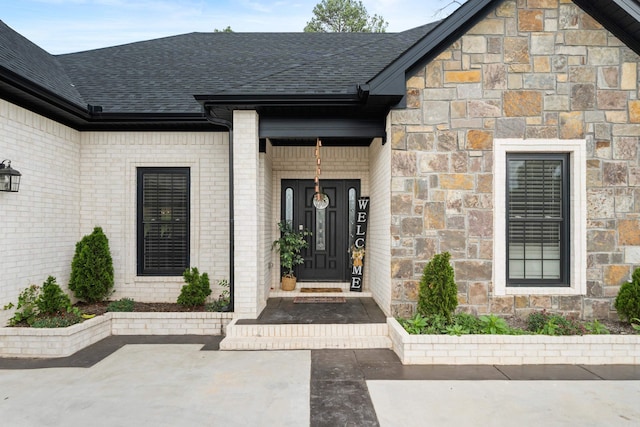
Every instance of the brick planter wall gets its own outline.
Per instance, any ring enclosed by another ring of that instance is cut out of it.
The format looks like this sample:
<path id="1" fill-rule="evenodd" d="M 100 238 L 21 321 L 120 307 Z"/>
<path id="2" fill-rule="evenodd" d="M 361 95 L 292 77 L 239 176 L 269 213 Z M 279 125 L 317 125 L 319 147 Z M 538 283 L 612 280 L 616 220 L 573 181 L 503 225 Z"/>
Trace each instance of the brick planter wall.
<path id="1" fill-rule="evenodd" d="M 538 364 L 585 364 L 592 365 L 615 364 L 640 364 L 640 335 L 592 335 L 563 337 L 539 335 L 523 335 L 519 336 L 499 335 L 464 335 L 460 336 L 438 335 L 409 335 L 394 318 L 388 318 L 389 331 L 394 350 L 404 364 L 435 364 L 458 365 L 492 364 L 507 365 Z"/>
<path id="2" fill-rule="evenodd" d="M 0 328 L 0 357 L 49 358 L 68 356 L 111 335 L 223 335 L 225 327 L 232 319 L 233 313 L 195 312 L 197 313 L 109 313 L 66 328 Z"/>
<path id="3" fill-rule="evenodd" d="M 68 356 L 111 335 L 111 314 L 106 314 L 66 328 L 18 328 L 12 327 L 0 328 L 0 357 L 54 358 Z"/>

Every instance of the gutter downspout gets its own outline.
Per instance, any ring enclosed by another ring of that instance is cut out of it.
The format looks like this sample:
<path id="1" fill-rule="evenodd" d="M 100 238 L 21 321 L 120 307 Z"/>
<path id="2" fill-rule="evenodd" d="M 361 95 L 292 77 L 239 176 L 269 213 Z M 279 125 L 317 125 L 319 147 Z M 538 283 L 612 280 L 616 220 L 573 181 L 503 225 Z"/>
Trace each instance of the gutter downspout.
<path id="1" fill-rule="evenodd" d="M 235 235 L 234 228 L 234 194 L 233 143 L 233 125 L 232 121 L 216 117 L 212 115 L 210 109 L 205 107 L 204 110 L 206 119 L 213 124 L 227 128 L 229 135 L 229 220 L 229 236 L 230 240 L 229 245 L 229 259 L 230 269 L 229 286 L 230 302 L 228 311 L 234 312 L 234 275 L 234 251 L 235 247 L 234 242 Z"/>

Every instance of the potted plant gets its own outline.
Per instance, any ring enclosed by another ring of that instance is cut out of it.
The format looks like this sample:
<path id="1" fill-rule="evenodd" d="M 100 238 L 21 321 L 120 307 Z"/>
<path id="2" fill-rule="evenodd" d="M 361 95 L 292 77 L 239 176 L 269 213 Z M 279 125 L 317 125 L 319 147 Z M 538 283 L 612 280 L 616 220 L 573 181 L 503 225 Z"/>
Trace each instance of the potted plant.
<path id="1" fill-rule="evenodd" d="M 278 223 L 281 235 L 279 239 L 273 241 L 273 246 L 276 247 L 280 254 L 280 260 L 281 268 L 283 272 L 281 286 L 283 290 L 290 291 L 295 289 L 296 283 L 296 278 L 294 274 L 294 267 L 303 263 L 304 259 L 300 254 L 303 249 L 308 247 L 308 243 L 306 237 L 313 233 L 305 229 L 299 231 L 295 231 L 290 223 L 286 221 L 282 221 Z"/>

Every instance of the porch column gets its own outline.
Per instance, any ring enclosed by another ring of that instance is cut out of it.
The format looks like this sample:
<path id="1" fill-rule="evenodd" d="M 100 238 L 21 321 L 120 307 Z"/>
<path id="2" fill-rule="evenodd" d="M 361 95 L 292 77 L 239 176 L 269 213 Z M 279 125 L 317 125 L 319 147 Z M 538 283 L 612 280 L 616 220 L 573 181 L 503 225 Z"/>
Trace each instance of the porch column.
<path id="1" fill-rule="evenodd" d="M 260 255 L 259 232 L 259 194 L 258 190 L 259 162 L 259 118 L 255 111 L 242 111 L 233 112 L 234 135 L 233 140 L 234 198 L 234 266 L 234 312 L 236 318 L 256 318 L 266 303 L 258 300 L 258 277 Z"/>

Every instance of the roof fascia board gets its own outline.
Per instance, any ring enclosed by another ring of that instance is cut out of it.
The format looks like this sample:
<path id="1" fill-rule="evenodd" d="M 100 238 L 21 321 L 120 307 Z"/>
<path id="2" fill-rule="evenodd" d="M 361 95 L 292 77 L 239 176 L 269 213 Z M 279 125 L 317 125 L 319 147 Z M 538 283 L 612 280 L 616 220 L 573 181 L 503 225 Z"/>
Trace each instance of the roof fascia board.
<path id="1" fill-rule="evenodd" d="M 404 94 L 405 88 L 405 73 L 417 63 L 429 55 L 435 55 L 440 47 L 452 41 L 469 25 L 480 19 L 480 13 L 492 5 L 503 0 L 469 0 L 447 18 L 443 20 L 431 31 L 368 82 L 372 95 Z"/>
<path id="2" fill-rule="evenodd" d="M 205 107 L 218 107 L 222 106 L 231 107 L 235 109 L 245 109 L 256 108 L 262 106 L 338 106 L 344 106 L 359 105 L 363 104 L 363 96 L 358 92 L 344 94 L 325 94 L 321 95 L 305 94 L 288 94 L 276 95 L 272 94 L 256 95 L 194 95 L 194 98 Z"/>
<path id="3" fill-rule="evenodd" d="M 604 12 L 600 13 L 598 4 L 592 0 L 573 0 L 575 4 L 603 25 L 608 30 L 617 37 L 638 54 L 640 55 L 640 41 L 628 33 L 627 31 L 620 27 L 619 23 L 609 17 Z M 615 5 L 636 21 L 640 22 L 640 4 L 633 0 L 611 0 Z"/>
<path id="4" fill-rule="evenodd" d="M 636 21 L 640 21 L 640 4 L 633 0 L 613 0 L 614 4 L 615 3 L 633 17 Z"/>
<path id="5" fill-rule="evenodd" d="M 56 109 L 61 110 L 65 113 L 84 120 L 91 118 L 87 108 L 82 107 L 65 99 L 52 91 L 34 83 L 15 73 L 0 66 L 0 80 L 16 89 L 16 91 L 25 93 L 27 95 L 40 100 L 53 107 L 52 110 Z"/>
<path id="6" fill-rule="evenodd" d="M 319 137 L 332 138 L 365 138 L 386 137 L 385 120 L 376 118 L 348 118 L 344 117 L 326 118 L 306 118 L 272 117 L 260 117 L 259 128 L 259 137 L 275 139 L 282 138 L 315 138 Z"/>

